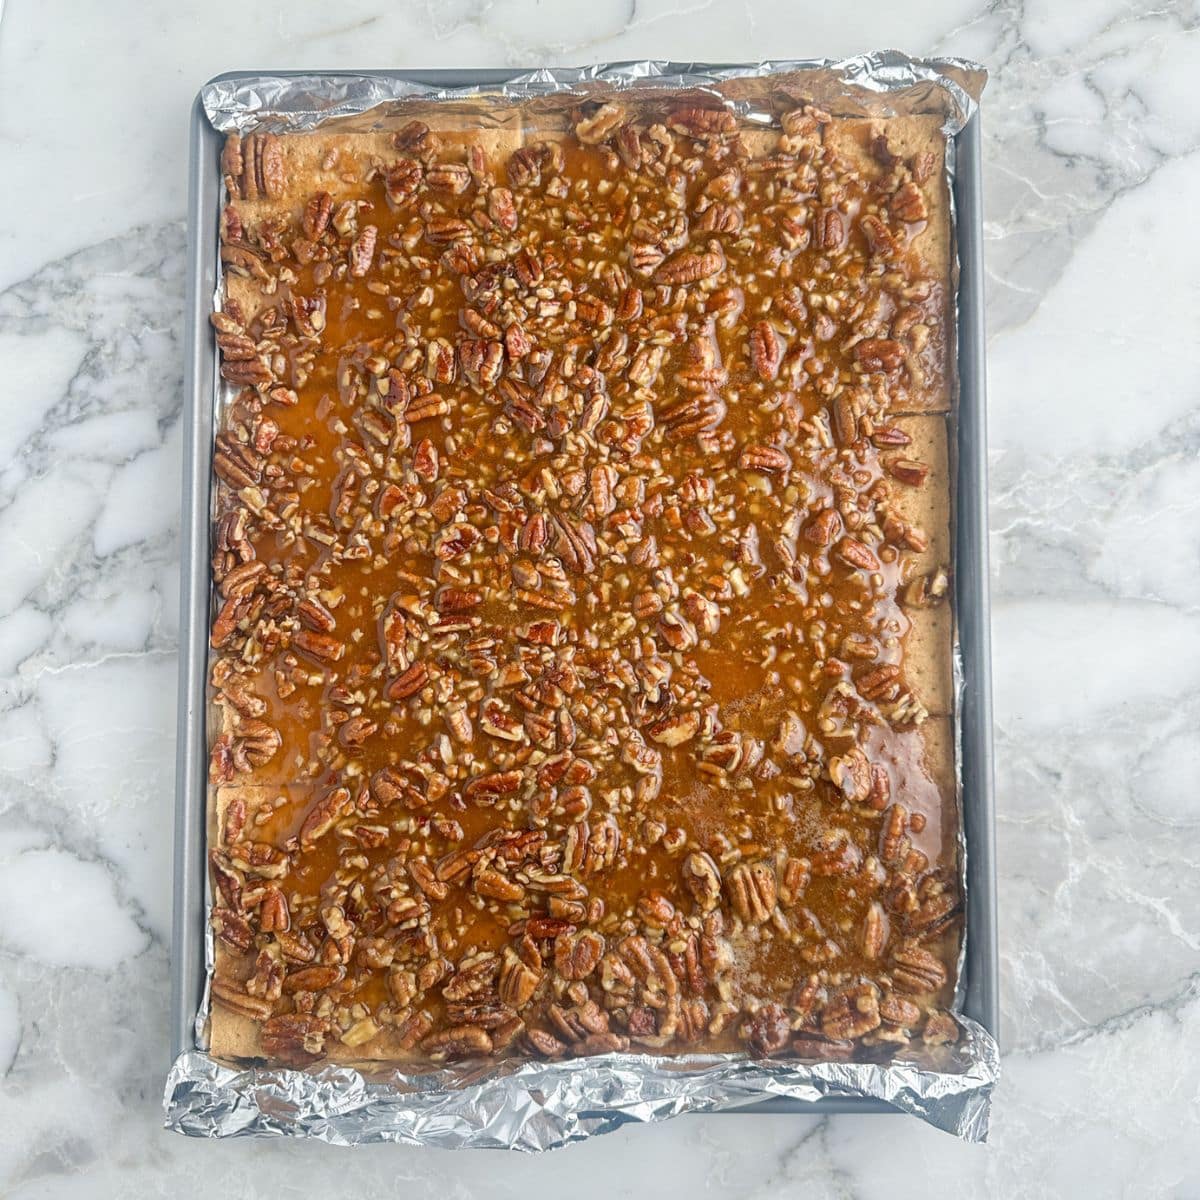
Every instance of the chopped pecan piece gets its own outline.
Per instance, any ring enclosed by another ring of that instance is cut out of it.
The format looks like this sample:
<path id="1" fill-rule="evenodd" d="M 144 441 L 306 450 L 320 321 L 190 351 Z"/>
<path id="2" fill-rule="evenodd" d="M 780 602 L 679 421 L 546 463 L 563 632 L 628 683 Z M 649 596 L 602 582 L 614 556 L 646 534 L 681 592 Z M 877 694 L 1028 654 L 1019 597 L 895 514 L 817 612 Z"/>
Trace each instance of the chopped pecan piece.
<path id="1" fill-rule="evenodd" d="M 682 713 L 678 713 L 655 722 L 648 729 L 649 735 L 654 742 L 670 747 L 674 747 L 692 739 L 700 729 L 701 717 L 697 711 Z"/>
<path id="2" fill-rule="evenodd" d="M 900 342 L 890 339 L 868 338 L 858 343 L 854 349 L 854 360 L 867 371 L 891 372 L 897 369 L 904 361 L 904 349 Z"/>
<path id="3" fill-rule="evenodd" d="M 624 116 L 622 109 L 610 102 L 602 105 L 589 116 L 577 122 L 575 126 L 575 134 L 582 143 L 593 145 L 605 141 L 622 123 Z"/>
<path id="4" fill-rule="evenodd" d="M 683 869 L 685 884 L 702 911 L 710 911 L 717 907 L 721 896 L 721 876 L 716 864 L 709 855 L 702 853 L 692 853 L 684 860 Z"/>

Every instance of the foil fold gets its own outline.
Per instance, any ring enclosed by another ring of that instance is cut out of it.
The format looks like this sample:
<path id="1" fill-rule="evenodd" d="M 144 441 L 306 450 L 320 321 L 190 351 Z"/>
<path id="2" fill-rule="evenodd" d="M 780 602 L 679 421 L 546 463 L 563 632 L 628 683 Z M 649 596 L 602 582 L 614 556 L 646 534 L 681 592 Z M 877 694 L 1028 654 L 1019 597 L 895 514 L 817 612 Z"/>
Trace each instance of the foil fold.
<path id="1" fill-rule="evenodd" d="M 943 115 L 943 133 L 953 137 L 974 114 L 987 77 L 983 68 L 967 60 L 954 58 L 918 59 L 888 49 L 839 60 L 770 60 L 747 64 L 684 63 L 662 60 L 640 60 L 573 68 L 540 68 L 513 76 L 503 71 L 478 70 L 480 82 L 466 86 L 445 86 L 378 73 L 340 72 L 217 78 L 201 89 L 201 103 L 212 126 L 220 132 L 296 132 L 325 127 L 345 129 L 366 128 L 416 101 L 469 112 L 484 126 L 489 122 L 488 101 L 568 107 L 601 93 L 660 93 L 674 97 L 689 90 L 717 94 L 743 116 L 767 118 L 752 102 L 778 86 L 828 109 L 835 116 L 882 116 L 937 112 Z"/>
<path id="2" fill-rule="evenodd" d="M 302 1136 L 341 1145 L 387 1142 L 448 1148 L 499 1148 L 536 1153 L 610 1131 L 629 1122 L 657 1122 L 687 1112 L 719 1112 L 782 1096 L 806 1102 L 869 1097 L 971 1142 L 986 1141 L 991 1094 L 999 1076 L 999 1050 L 993 1035 L 961 1012 L 965 937 L 961 938 L 954 1014 L 962 1034 L 954 1047 L 909 1047 L 887 1062 L 757 1060 L 735 1055 L 656 1056 L 626 1053 L 550 1062 L 508 1060 L 405 1071 L 326 1064 L 304 1070 L 224 1063 L 205 1052 L 214 948 L 211 928 L 206 931 L 206 988 L 195 1019 L 197 1049 L 181 1052 L 169 1072 L 164 1093 L 165 1127 L 193 1137 Z M 987 76 L 981 67 L 961 59 L 913 59 L 893 50 L 839 60 L 787 60 L 723 66 L 655 60 L 529 71 L 514 77 L 503 71 L 477 71 L 478 84 L 446 87 L 387 75 L 343 72 L 220 78 L 202 88 L 201 102 L 211 124 L 220 132 L 362 129 L 428 105 L 466 115 L 486 126 L 497 119 L 496 109 L 519 102 L 548 113 L 618 91 L 679 101 L 688 91 L 715 94 L 747 120 L 767 120 L 766 99 L 789 95 L 813 101 L 838 116 L 883 116 L 937 113 L 947 139 L 960 131 L 975 111 Z M 954 648 L 954 688 L 961 699 L 961 656 L 956 637 Z M 961 727 L 955 720 L 956 768 L 961 803 Z M 961 885 L 966 904 L 965 846 L 960 833 Z M 953 176 L 954 154 L 946 154 L 947 174 Z"/>
<path id="3" fill-rule="evenodd" d="M 990 1094 L 999 1070 L 997 1043 L 980 1025 L 960 1015 L 963 1038 L 953 1050 L 961 1071 L 939 1070 L 901 1059 L 882 1064 L 839 1062 L 801 1064 L 778 1060 L 750 1060 L 732 1055 L 674 1057 L 616 1054 L 553 1062 L 502 1062 L 481 1070 L 478 1064 L 413 1075 L 394 1072 L 367 1075 L 351 1067 L 328 1065 L 307 1070 L 227 1066 L 198 1050 L 180 1054 L 168 1077 L 164 1101 L 167 1127 L 192 1136 L 303 1136 L 339 1145 L 386 1142 L 447 1148 L 497 1148 L 537 1153 L 604 1133 L 631 1122 L 656 1122 L 685 1113 L 730 1110 L 774 1096 L 810 1100 L 869 1095 L 971 1142 L 986 1140 Z"/>

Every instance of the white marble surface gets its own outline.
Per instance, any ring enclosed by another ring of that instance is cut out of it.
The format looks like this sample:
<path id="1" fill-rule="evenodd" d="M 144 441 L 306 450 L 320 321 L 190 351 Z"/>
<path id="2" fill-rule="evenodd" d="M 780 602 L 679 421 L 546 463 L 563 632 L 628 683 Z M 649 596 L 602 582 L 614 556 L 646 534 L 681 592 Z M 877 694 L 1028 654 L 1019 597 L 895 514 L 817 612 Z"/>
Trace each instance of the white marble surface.
<path id="1" fill-rule="evenodd" d="M 1200 1197 L 1200 736 L 1200 240 L 1194 230 L 1200 187 L 1200 9 L 1179 0 L 940 0 L 838 4 L 772 0 L 350 0 L 341 4 L 10 0 L 0 8 L 0 1007 L 0 1194 L 13 1197 L 355 1196 L 369 1194 L 788 1197 Z M 885 45 L 977 57 L 993 71 L 985 101 L 995 650 L 1005 1067 L 988 1148 L 969 1148 L 906 1119 L 710 1117 L 629 1130 L 540 1159 L 293 1144 L 191 1142 L 159 1130 L 161 1083 L 166 1067 L 177 571 L 182 251 L 187 107 L 202 80 L 225 68 L 539 64 L 649 56 L 739 59 L 845 53 Z"/>

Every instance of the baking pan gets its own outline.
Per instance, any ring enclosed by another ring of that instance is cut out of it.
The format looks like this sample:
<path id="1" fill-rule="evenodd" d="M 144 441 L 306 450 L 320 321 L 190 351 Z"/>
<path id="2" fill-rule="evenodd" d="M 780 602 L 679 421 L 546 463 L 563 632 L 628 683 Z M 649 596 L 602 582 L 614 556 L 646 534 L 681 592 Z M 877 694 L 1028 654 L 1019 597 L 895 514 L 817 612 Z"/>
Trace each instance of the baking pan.
<path id="1" fill-rule="evenodd" d="M 190 120 L 187 293 L 185 306 L 181 547 L 181 587 L 171 1017 L 171 1058 L 197 1047 L 195 1020 L 205 984 L 207 712 L 207 665 L 210 600 L 209 543 L 211 503 L 210 484 L 218 362 L 214 337 L 208 318 L 216 288 L 221 181 L 219 159 L 223 137 L 210 127 L 198 96 Z M 958 353 L 957 468 L 954 506 L 956 560 L 953 573 L 962 670 L 960 763 L 966 856 L 966 952 L 962 980 L 963 1011 L 996 1036 L 999 1027 L 987 518 L 986 410 L 980 149 L 980 120 L 978 111 L 956 137 L 956 169 L 953 184 L 958 261 Z M 733 1112 L 895 1112 L 884 1101 L 832 1096 L 811 1103 L 778 1097 Z M 382 71 L 373 74 L 445 87 L 502 83 L 526 71 L 517 69 Z M 262 72 L 230 72 L 216 79 L 242 79 Z M 670 69 L 684 72 L 699 64 L 671 64 Z"/>

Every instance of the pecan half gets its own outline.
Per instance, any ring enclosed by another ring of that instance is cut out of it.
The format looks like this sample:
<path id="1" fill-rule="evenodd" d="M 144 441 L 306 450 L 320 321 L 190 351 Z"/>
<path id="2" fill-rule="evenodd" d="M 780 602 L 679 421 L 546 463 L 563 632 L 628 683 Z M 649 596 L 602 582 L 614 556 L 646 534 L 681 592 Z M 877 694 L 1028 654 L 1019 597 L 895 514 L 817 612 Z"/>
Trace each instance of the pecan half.
<path id="1" fill-rule="evenodd" d="M 749 354 L 752 366 L 759 378 L 765 381 L 774 380 L 778 375 L 783 356 L 783 348 L 780 337 L 774 327 L 768 321 L 759 321 L 751 328 L 749 340 Z"/>
<path id="2" fill-rule="evenodd" d="M 718 276 L 725 268 L 725 258 L 717 249 L 703 253 L 684 252 L 662 264 L 654 273 L 654 280 L 659 283 L 673 285 L 684 285 Z"/>
<path id="3" fill-rule="evenodd" d="M 734 912 L 747 924 L 760 924 L 771 916 L 777 902 L 777 881 L 774 867 L 771 863 L 761 860 L 750 864 L 739 863 L 726 876 L 726 885 Z"/>

